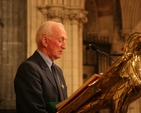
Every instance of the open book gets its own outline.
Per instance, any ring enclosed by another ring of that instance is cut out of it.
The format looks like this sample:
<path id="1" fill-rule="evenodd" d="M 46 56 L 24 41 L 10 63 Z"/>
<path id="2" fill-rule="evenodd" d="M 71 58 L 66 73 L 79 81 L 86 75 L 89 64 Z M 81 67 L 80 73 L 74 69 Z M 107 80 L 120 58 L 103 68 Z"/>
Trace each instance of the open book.
<path id="1" fill-rule="evenodd" d="M 89 90 L 89 86 L 90 86 L 97 82 L 97 81 L 100 76 L 101 75 L 95 74 L 91 77 L 78 89 L 68 98 L 62 102 L 56 105 L 57 111 L 57 113 L 70 113 L 76 110 L 84 103 L 88 100 L 88 98 L 92 97 L 90 96 L 91 94 L 88 96 L 88 95 L 87 91 Z"/>

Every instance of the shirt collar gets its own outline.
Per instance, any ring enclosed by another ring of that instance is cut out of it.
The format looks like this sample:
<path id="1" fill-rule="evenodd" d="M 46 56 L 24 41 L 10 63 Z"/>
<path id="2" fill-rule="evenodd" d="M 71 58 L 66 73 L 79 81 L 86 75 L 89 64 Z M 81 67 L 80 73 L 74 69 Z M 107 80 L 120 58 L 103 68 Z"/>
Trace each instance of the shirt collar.
<path id="1" fill-rule="evenodd" d="M 44 54 L 39 50 L 36 51 L 41 55 L 41 56 L 44 60 L 50 69 L 51 69 L 52 64 L 52 60 L 47 56 Z"/>

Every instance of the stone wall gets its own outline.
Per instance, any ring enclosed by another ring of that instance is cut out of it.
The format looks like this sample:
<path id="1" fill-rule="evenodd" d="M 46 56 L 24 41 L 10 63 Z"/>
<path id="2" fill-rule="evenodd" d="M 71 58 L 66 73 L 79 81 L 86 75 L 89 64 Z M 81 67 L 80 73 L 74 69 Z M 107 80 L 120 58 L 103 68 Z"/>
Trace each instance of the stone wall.
<path id="1" fill-rule="evenodd" d="M 27 37 L 27 23 L 26 4 L 26 0 L 0 0 L 0 13 L 1 19 L 4 25 L 4 27 L 0 27 L 0 65 L 1 69 L 0 74 L 0 99 L 4 100 L 0 103 L 0 109 L 15 109 L 15 101 L 14 84 L 14 79 L 17 68 L 22 61 L 26 58 L 27 48 L 26 50 L 27 41 L 26 43 Z"/>

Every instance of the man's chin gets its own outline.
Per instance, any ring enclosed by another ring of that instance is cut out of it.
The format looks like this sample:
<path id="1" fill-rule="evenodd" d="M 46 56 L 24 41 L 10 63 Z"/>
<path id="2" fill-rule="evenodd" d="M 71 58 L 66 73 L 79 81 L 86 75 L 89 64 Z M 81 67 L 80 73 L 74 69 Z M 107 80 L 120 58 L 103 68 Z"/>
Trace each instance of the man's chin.
<path id="1" fill-rule="evenodd" d="M 60 56 L 58 56 L 53 59 L 56 60 L 62 57 Z"/>

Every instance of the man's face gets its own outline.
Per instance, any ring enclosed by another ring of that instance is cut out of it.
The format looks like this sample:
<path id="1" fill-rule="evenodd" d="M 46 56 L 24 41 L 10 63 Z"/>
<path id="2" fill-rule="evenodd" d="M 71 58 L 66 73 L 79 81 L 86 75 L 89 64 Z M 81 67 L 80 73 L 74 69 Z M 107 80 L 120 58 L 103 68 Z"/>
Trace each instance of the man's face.
<path id="1" fill-rule="evenodd" d="M 66 42 L 67 36 L 66 31 L 62 28 L 59 33 L 61 35 L 56 35 L 55 33 L 55 35 L 51 37 L 52 38 L 48 40 L 48 44 L 46 49 L 47 49 L 48 56 L 51 60 L 55 60 L 61 57 L 62 54 L 64 49 L 66 49 Z"/>

